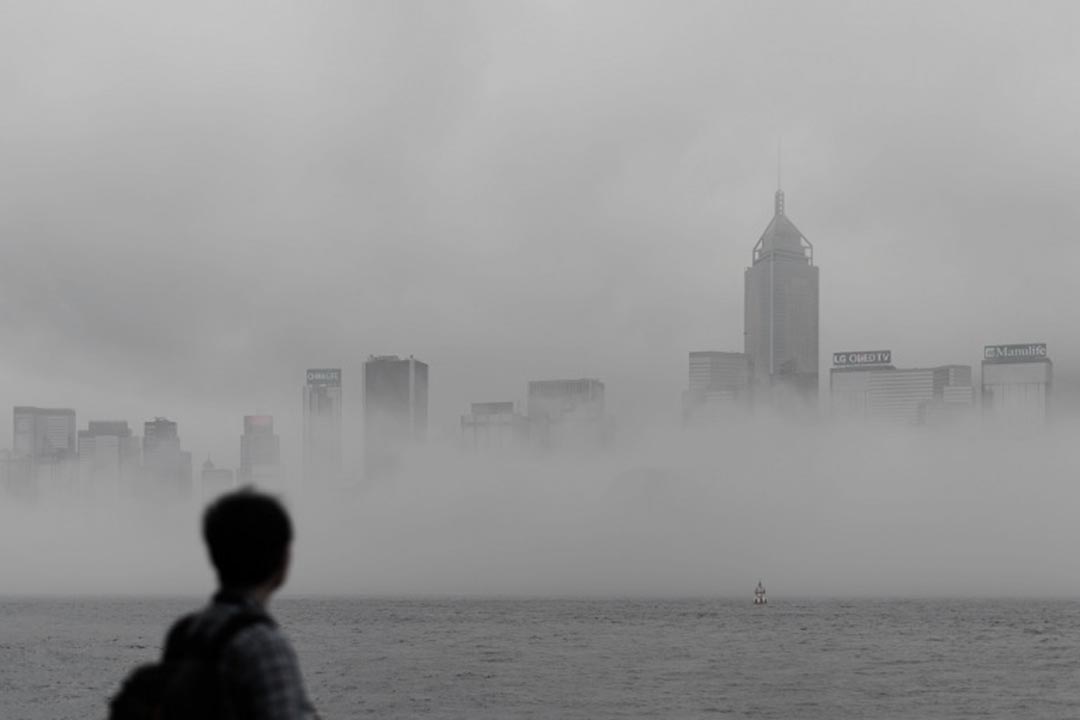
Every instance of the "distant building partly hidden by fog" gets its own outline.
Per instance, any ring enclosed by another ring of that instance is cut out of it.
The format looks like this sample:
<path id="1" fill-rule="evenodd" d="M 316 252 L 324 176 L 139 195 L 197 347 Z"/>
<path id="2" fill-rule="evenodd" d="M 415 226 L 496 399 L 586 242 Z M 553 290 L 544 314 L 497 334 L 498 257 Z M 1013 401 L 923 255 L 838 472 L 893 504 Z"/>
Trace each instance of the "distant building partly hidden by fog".
<path id="1" fill-rule="evenodd" d="M 814 264 L 813 246 L 785 214 L 784 191 L 776 190 L 774 216 L 753 249 L 752 264 L 745 272 L 745 295 L 744 350 L 749 362 L 754 403 L 779 410 L 816 409 L 819 379 L 819 270 Z"/>
<path id="2" fill-rule="evenodd" d="M 240 467 L 237 474 L 237 482 L 245 485 L 250 484 L 265 490 L 280 492 L 284 490 L 280 464 L 280 438 L 274 431 L 274 421 L 271 415 L 248 415 L 243 418 L 244 433 L 241 437 L 240 448 Z"/>
<path id="3" fill-rule="evenodd" d="M 888 350 L 834 353 L 830 379 L 830 395 L 832 415 L 838 419 L 876 420 L 907 424 L 942 422 L 970 413 L 974 400 L 971 366 L 965 365 L 948 365 L 926 368 L 897 368 L 892 363 L 892 352 Z"/>
<path id="4" fill-rule="evenodd" d="M 177 423 L 166 418 L 158 417 L 145 423 L 142 444 L 142 463 L 143 473 L 136 494 L 154 498 L 169 499 L 191 498 L 193 494 L 193 473 L 191 453 L 182 449 Z"/>
<path id="5" fill-rule="evenodd" d="M 78 431 L 78 450 L 81 484 L 87 494 L 96 497 L 108 498 L 133 494 L 140 480 L 141 452 L 141 438 L 134 435 L 127 421 L 111 420 L 89 421 L 87 429 Z"/>
<path id="6" fill-rule="evenodd" d="M 13 444 L 8 470 L 8 484 L 18 493 L 35 496 L 40 490 L 47 493 L 68 491 L 77 487 L 78 477 L 76 419 L 75 410 L 66 408 L 43 408 L 24 406 L 16 406 L 13 412 Z"/>
<path id="7" fill-rule="evenodd" d="M 428 420 L 428 365 L 411 356 L 404 358 L 393 355 L 373 356 L 364 363 L 363 376 L 364 446 L 364 462 L 366 474 L 373 475 L 392 471 L 400 462 L 402 456 L 409 448 L 426 441 Z"/>
<path id="8" fill-rule="evenodd" d="M 751 407 L 751 387 L 749 359 L 745 353 L 714 351 L 696 351 L 689 353 L 689 388 L 683 395 L 683 419 L 686 424 L 724 419 L 733 419 L 745 416 Z"/>
<path id="9" fill-rule="evenodd" d="M 340 368 L 307 369 L 303 395 L 302 420 L 303 425 L 302 452 L 304 481 L 308 486 L 340 481 L 342 472 L 342 388 Z"/>
<path id="10" fill-rule="evenodd" d="M 600 380 L 592 378 L 530 381 L 528 384 L 527 416 L 531 441 L 539 447 L 547 449 L 585 448 L 602 446 L 609 442 L 612 430 L 611 422 L 605 411 L 604 385 Z"/>
<path id="11" fill-rule="evenodd" d="M 461 427 L 462 437 L 465 447 L 479 451 L 496 451 L 518 449 L 524 447 L 528 440 L 529 428 L 528 418 L 516 411 L 514 401 L 502 401 L 500 402 L 483 402 L 471 404 L 469 413 L 461 417 Z"/>
<path id="12" fill-rule="evenodd" d="M 1053 368 L 1045 342 L 1031 344 L 991 345 L 985 347 L 982 364 L 981 403 L 984 421 L 990 424 L 1001 426 L 1043 425 L 1049 419 Z"/>
<path id="13" fill-rule="evenodd" d="M 228 468 L 218 467 L 208 458 L 203 464 L 201 473 L 200 486 L 201 501 L 205 503 L 220 495 L 235 489 L 237 485 L 233 471 Z"/>

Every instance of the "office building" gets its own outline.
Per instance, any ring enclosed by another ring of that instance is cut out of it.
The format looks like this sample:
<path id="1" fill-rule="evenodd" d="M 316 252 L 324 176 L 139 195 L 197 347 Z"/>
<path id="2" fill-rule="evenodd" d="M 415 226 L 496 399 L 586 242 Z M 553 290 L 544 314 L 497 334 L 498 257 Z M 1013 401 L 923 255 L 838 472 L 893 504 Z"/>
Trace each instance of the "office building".
<path id="1" fill-rule="evenodd" d="M 689 353 L 689 379 L 688 388 L 683 397 L 684 422 L 695 422 L 743 415 L 750 408 L 750 367 L 746 353 L 711 351 L 697 351 Z"/>
<path id="2" fill-rule="evenodd" d="M 1013 345 L 993 345 L 985 347 L 981 370 L 981 403 L 984 420 L 992 424 L 1008 426 L 1038 426 L 1046 423 L 1049 418 L 1053 370 L 1045 343 Z"/>
<path id="3" fill-rule="evenodd" d="M 944 419 L 950 412 L 971 409 L 973 401 L 971 366 L 949 365 L 926 368 L 898 368 L 893 365 L 891 350 L 879 351 L 834 353 L 830 376 L 830 397 L 833 416 L 840 419 L 863 421 L 882 421 L 914 425 Z"/>
<path id="4" fill-rule="evenodd" d="M 143 476 L 140 489 L 141 495 L 159 498 L 191 498 L 193 481 L 191 453 L 182 450 L 176 422 L 161 417 L 145 422 L 142 446 L 142 458 Z"/>
<path id="5" fill-rule="evenodd" d="M 462 416 L 461 421 L 462 438 L 467 448 L 481 451 L 502 450 L 521 447 L 527 439 L 528 431 L 528 421 L 524 416 L 516 412 L 514 402 L 494 402 L 472 403 L 468 414 Z"/>
<path id="6" fill-rule="evenodd" d="M 76 415 L 74 409 L 57 409 L 17 406 L 14 410 L 13 441 L 13 456 L 21 458 L 28 458 L 35 462 L 50 462 L 73 458 L 77 455 L 76 434 Z"/>
<path id="7" fill-rule="evenodd" d="M 425 441 L 427 432 L 428 392 L 428 365 L 411 357 L 403 358 L 396 356 L 372 356 L 364 363 L 364 415 L 366 447 L 370 450 L 374 444 L 386 447 L 396 447 Z"/>
<path id="8" fill-rule="evenodd" d="M 235 489 L 234 473 L 231 469 L 216 467 L 209 457 L 204 463 L 202 468 L 200 488 L 201 496 L 204 502 L 209 501 L 222 494 Z"/>
<path id="9" fill-rule="evenodd" d="M 600 380 L 591 378 L 532 381 L 528 383 L 527 414 L 531 435 L 536 443 L 545 448 L 583 446 L 593 446 L 606 443 L 609 438 L 610 424 L 605 413 L 605 386 Z"/>
<path id="10" fill-rule="evenodd" d="M 339 482 L 342 472 L 342 393 L 340 368 L 308 369 L 303 394 L 303 434 L 302 443 L 304 478 L 307 483 Z"/>
<path id="11" fill-rule="evenodd" d="M 29 489 L 32 494 L 49 494 L 73 491 L 78 485 L 76 416 L 74 409 L 18 406 L 14 408 L 12 459 L 16 474 L 15 483 Z"/>
<path id="12" fill-rule="evenodd" d="M 241 463 L 238 473 L 238 480 L 245 484 L 253 484 L 261 487 L 276 488 L 281 481 L 280 464 L 280 439 L 274 432 L 273 417 L 268 415 L 244 416 L 244 432 L 241 438 Z"/>
<path id="13" fill-rule="evenodd" d="M 133 434 L 126 421 L 89 421 L 87 429 L 78 431 L 78 453 L 82 486 L 90 494 L 108 497 L 131 492 L 138 481 L 139 469 L 141 462 L 141 439 Z"/>
<path id="14" fill-rule="evenodd" d="M 775 194 L 774 216 L 752 251 L 752 264 L 745 272 L 745 353 L 748 357 L 755 405 L 764 404 L 779 410 L 816 406 L 819 380 L 819 272 L 814 263 L 813 246 L 786 215 L 784 193 L 779 189 Z"/>

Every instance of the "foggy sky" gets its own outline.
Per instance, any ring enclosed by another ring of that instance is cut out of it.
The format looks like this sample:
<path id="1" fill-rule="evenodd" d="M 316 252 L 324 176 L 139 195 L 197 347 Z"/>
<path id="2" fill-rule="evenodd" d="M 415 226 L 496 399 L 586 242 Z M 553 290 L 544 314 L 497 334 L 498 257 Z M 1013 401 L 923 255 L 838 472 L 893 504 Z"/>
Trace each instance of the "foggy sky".
<path id="1" fill-rule="evenodd" d="M 355 410 L 361 361 L 370 353 L 414 354 L 432 364 L 432 424 L 450 430 L 470 400 L 523 399 L 525 381 L 542 377 L 601 376 L 614 411 L 627 418 L 676 413 L 690 349 L 742 349 L 742 274 L 752 246 L 771 217 L 778 140 L 782 137 L 788 214 L 815 245 L 821 272 L 822 364 L 836 350 L 891 348 L 898 364 L 977 363 L 984 343 L 1046 341 L 1063 382 L 1080 361 L 1078 290 L 1069 278 L 1080 259 L 1072 234 L 1077 222 L 1076 8 L 1070 3 L 778 3 L 652 2 L 183 4 L 12 2 L 0 6 L 0 77 L 6 90 L 0 145 L 0 309 L 0 399 L 11 404 L 75 406 L 80 419 L 121 417 L 135 424 L 160 413 L 179 420 L 186 447 L 235 465 L 241 414 L 262 411 L 278 414 L 287 455 L 298 440 L 297 409 L 304 367 L 342 366 Z M 0 434 L 10 438 L 10 415 L 0 414 Z"/>
<path id="2" fill-rule="evenodd" d="M 528 379 L 592 376 L 603 378 L 620 427 L 675 421 L 690 349 L 742 350 L 743 270 L 771 215 L 780 138 L 788 215 L 813 243 L 821 274 L 822 368 L 833 351 L 892 348 L 897 365 L 978 364 L 984 343 L 1047 342 L 1055 365 L 1056 391 L 1068 393 L 1080 376 L 1078 242 L 1080 176 L 1077 11 L 1074 3 L 687 2 L 83 3 L 0 3 L 0 239 L 0 408 L 20 404 L 75 407 L 79 420 L 121 418 L 136 426 L 156 414 L 177 419 L 186 449 L 230 467 L 237 464 L 242 414 L 274 413 L 286 459 L 298 457 L 300 388 L 306 367 L 343 367 L 348 435 L 355 437 L 361 365 L 367 354 L 411 354 L 431 364 L 431 434 L 451 434 L 469 401 L 522 400 Z M 983 515 L 985 533 L 1015 498 L 1006 493 Z M 527 493 L 506 501 L 520 511 L 535 499 L 556 518 L 558 509 Z M 11 442 L 9 410 L 0 414 L 0 447 Z M 870 504 L 894 492 L 884 485 L 864 498 Z M 597 518 L 569 515 L 581 533 Z M 417 591 L 405 579 L 383 587 Z M 994 545 L 977 533 L 970 547 Z M 1051 499 L 1073 498 L 1064 484 Z"/>

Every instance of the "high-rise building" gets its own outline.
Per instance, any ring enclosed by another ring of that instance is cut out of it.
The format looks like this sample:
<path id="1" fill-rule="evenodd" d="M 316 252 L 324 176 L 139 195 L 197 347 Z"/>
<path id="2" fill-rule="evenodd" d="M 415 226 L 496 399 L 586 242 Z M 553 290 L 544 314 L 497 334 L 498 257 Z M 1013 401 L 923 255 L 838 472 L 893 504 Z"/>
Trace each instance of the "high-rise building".
<path id="1" fill-rule="evenodd" d="M 737 416 L 750 408 L 750 370 L 749 361 L 745 353 L 713 351 L 697 351 L 689 353 L 689 384 L 683 398 L 684 422 Z"/>
<path id="2" fill-rule="evenodd" d="M 154 497 L 190 497 L 192 492 L 192 461 L 190 452 L 182 451 L 177 422 L 160 417 L 145 423 L 142 447 L 143 475 L 142 489 L 144 493 Z"/>
<path id="3" fill-rule="evenodd" d="M 892 363 L 892 351 L 835 352 L 830 376 L 831 409 L 834 417 L 859 421 L 874 420 L 919 425 L 930 420 L 938 420 L 969 410 L 973 407 L 972 367 L 964 365 L 949 365 L 926 368 L 896 368 Z"/>
<path id="4" fill-rule="evenodd" d="M 126 421 L 89 421 L 87 429 L 78 431 L 78 452 L 82 484 L 89 494 L 111 496 L 132 491 L 137 481 L 141 457 L 141 439 L 133 435 Z"/>
<path id="5" fill-rule="evenodd" d="M 981 401 L 984 420 L 994 424 L 1009 426 L 1035 426 L 1045 424 L 1049 417 L 1053 367 L 1044 343 L 985 346 L 982 364 Z"/>
<path id="6" fill-rule="evenodd" d="M 605 411 L 605 386 L 600 380 L 592 378 L 532 381 L 528 383 L 527 415 L 532 436 L 541 447 L 549 448 L 599 445 L 607 441 L 610 428 Z"/>
<path id="7" fill-rule="evenodd" d="M 425 441 L 427 432 L 428 394 L 428 365 L 412 357 L 402 358 L 395 356 L 372 356 L 364 363 L 364 420 L 366 447 L 369 451 L 373 445 L 395 447 Z"/>
<path id="8" fill-rule="evenodd" d="M 468 414 L 462 416 L 461 420 L 462 438 L 468 448 L 482 451 L 510 449 L 520 447 L 527 438 L 528 420 L 517 412 L 512 401 L 505 402 L 492 402 L 472 403 Z"/>
<path id="9" fill-rule="evenodd" d="M 342 392 L 340 368 L 308 369 L 303 394 L 303 458 L 304 478 L 307 483 L 337 482 L 341 479 L 342 467 Z"/>
<path id="10" fill-rule="evenodd" d="M 17 469 L 15 484 L 24 486 L 32 493 L 66 491 L 74 489 L 78 479 L 76 417 L 74 409 L 40 408 L 17 405 L 14 409 L 12 466 Z"/>
<path id="11" fill-rule="evenodd" d="M 208 501 L 235 488 L 234 472 L 230 469 L 216 467 L 209 457 L 202 466 L 200 489 L 203 502 Z"/>
<path id="12" fill-rule="evenodd" d="M 753 249 L 752 264 L 745 272 L 745 352 L 749 359 L 755 404 L 765 403 L 779 409 L 808 405 L 816 408 L 819 379 L 819 273 L 813 259 L 813 246 L 785 214 L 784 191 L 776 190 L 774 216 Z"/>
<path id="13" fill-rule="evenodd" d="M 36 462 L 61 460 L 73 458 L 77 454 L 76 437 L 76 415 L 74 409 L 57 409 L 17 406 L 14 410 L 13 456 L 27 458 Z"/>
<path id="14" fill-rule="evenodd" d="M 406 448 L 424 442 L 427 434 L 428 392 L 429 366 L 413 357 L 403 358 L 396 356 L 370 356 L 363 368 L 364 450 L 364 470 L 369 479 L 391 473 L 397 467 Z"/>
<path id="15" fill-rule="evenodd" d="M 251 483 L 265 487 L 275 487 L 280 481 L 280 446 L 279 437 L 274 432 L 273 417 L 268 415 L 244 416 L 244 433 L 241 437 L 241 463 L 239 471 L 239 481 L 246 484 Z"/>

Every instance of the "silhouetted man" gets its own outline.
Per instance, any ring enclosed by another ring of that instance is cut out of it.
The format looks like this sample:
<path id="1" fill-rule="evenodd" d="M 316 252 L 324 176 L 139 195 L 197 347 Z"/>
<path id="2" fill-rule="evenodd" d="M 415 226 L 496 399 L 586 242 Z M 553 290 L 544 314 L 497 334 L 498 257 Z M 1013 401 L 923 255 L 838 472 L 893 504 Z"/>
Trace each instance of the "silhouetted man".
<path id="1" fill-rule="evenodd" d="M 306 720 L 316 716 L 306 693 L 295 652 L 266 609 L 271 595 L 284 584 L 289 566 L 292 529 L 288 514 L 277 500 L 248 488 L 224 495 L 208 507 L 203 518 L 203 533 L 219 582 L 219 590 L 204 610 L 177 623 L 167 636 L 164 661 L 180 658 L 198 648 L 213 647 L 212 656 L 219 691 L 220 705 L 225 717 L 258 720 Z"/>

